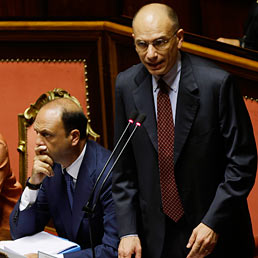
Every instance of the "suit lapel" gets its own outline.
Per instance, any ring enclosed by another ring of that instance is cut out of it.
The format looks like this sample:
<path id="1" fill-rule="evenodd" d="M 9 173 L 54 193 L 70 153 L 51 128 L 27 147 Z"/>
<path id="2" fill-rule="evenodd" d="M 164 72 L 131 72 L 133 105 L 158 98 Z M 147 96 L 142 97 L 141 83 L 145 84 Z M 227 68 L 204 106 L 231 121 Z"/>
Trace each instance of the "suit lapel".
<path id="1" fill-rule="evenodd" d="M 175 142 L 174 153 L 175 157 L 174 163 L 176 163 L 188 136 L 197 113 L 199 106 L 200 99 L 199 98 L 199 92 L 197 84 L 193 75 L 192 68 L 190 61 L 188 56 L 182 54 L 182 61 L 181 76 L 179 86 L 179 90 L 178 94 L 176 115 L 175 138 Z"/>
<path id="2" fill-rule="evenodd" d="M 190 62 L 189 57 L 182 53 L 182 61 L 181 76 L 180 80 L 178 97 L 177 102 L 176 118 L 175 137 L 175 165 L 181 152 L 185 142 L 188 136 L 195 117 L 199 107 L 199 92 L 198 87 L 192 72 L 192 67 Z M 139 113 L 146 113 L 146 119 L 143 125 L 146 130 L 149 137 L 156 151 L 158 150 L 157 133 L 157 126 L 155 112 L 152 89 L 152 85 L 151 76 L 143 65 L 141 69 L 136 77 L 135 82 L 137 86 L 133 92 L 134 100 Z"/>
<path id="3" fill-rule="evenodd" d="M 143 124 L 143 126 L 146 130 L 151 141 L 153 145 L 157 152 L 157 129 L 155 111 L 153 98 L 152 87 L 152 81 L 151 76 L 144 67 L 142 67 L 135 80 L 135 81 L 138 86 L 133 92 L 133 95 L 136 106 L 140 115 L 142 113 L 146 114 L 146 118 Z"/>
<path id="4" fill-rule="evenodd" d="M 78 175 L 75 192 L 74 195 L 72 219 L 72 223 L 73 239 L 76 240 L 80 224 L 85 215 L 85 213 L 83 210 L 84 205 L 86 204 L 88 200 L 93 187 L 93 181 L 91 177 L 91 171 L 95 171 L 96 169 L 96 150 L 93 146 L 90 141 L 88 141 L 86 150 Z"/>

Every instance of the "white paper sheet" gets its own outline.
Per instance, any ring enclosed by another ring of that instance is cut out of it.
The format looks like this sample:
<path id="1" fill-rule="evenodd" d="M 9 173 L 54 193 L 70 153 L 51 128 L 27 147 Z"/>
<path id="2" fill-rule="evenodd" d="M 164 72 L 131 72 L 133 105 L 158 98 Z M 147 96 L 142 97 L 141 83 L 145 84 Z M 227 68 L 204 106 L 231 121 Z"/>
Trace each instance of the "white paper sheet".
<path id="1" fill-rule="evenodd" d="M 12 241 L 2 241 L 4 245 L 4 250 L 14 251 L 14 252 L 22 255 L 30 253 L 38 253 L 38 251 L 44 252 L 48 254 L 52 254 L 54 255 L 59 253 L 67 249 L 77 245 L 77 244 L 62 238 L 53 235 L 44 231 L 43 231 L 32 236 L 30 236 L 25 237 Z"/>

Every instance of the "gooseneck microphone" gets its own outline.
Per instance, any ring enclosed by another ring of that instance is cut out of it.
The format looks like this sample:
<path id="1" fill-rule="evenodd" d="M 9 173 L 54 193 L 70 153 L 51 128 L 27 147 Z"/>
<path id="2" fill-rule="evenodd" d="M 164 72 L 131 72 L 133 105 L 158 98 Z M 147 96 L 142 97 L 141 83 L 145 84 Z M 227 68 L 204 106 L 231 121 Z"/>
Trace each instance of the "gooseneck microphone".
<path id="1" fill-rule="evenodd" d="M 114 167 L 126 146 L 136 130 L 141 124 L 144 121 L 145 117 L 143 114 L 138 116 L 138 112 L 132 112 L 128 120 L 128 123 L 122 134 L 116 144 L 108 159 L 105 164 L 96 181 L 93 188 L 89 198 L 86 204 L 83 208 L 83 211 L 85 211 L 85 214 L 89 221 L 89 228 L 90 240 L 92 251 L 92 257 L 95 258 L 95 251 L 94 247 L 92 234 L 91 219 L 94 214 L 96 205 L 100 197 L 100 195 L 105 183 L 106 182 Z M 110 169 L 109 170 L 100 187 L 95 199 L 95 203 L 92 204 L 96 188 L 108 165 L 110 161 L 114 155 L 130 125 L 132 125 L 133 124 L 136 117 L 137 117 L 136 121 L 134 122 L 136 123 L 135 127 L 133 131 L 124 145 L 117 158 Z"/>
<path id="2" fill-rule="evenodd" d="M 133 130 L 129 136 L 127 140 L 119 153 L 113 164 L 109 170 L 101 185 L 95 200 L 95 202 L 92 207 L 92 212 L 94 213 L 96 205 L 100 197 L 101 192 L 104 186 L 104 185 L 112 171 L 119 159 L 127 145 L 134 134 L 137 128 L 139 128 L 143 122 L 145 120 L 146 116 L 145 114 L 140 114 L 137 118 L 135 122 L 135 126 Z"/>
<path id="3" fill-rule="evenodd" d="M 128 123 L 122 134 L 119 139 L 110 155 L 103 168 L 95 182 L 94 186 L 87 203 L 84 207 L 83 210 L 86 212 L 88 212 L 88 208 L 93 199 L 96 187 L 97 187 L 99 181 L 104 173 L 106 168 L 108 165 L 110 161 L 114 155 L 124 136 L 130 125 L 134 123 L 134 121 L 138 115 L 138 112 L 135 111 L 130 114 L 128 121 Z"/>

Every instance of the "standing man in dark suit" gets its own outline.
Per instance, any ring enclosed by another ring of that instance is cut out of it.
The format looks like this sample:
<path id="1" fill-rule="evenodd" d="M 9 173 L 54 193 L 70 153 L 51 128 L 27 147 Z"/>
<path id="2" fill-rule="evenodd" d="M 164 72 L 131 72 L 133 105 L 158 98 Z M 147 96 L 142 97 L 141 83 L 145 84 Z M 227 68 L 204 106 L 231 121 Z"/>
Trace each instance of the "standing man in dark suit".
<path id="1" fill-rule="evenodd" d="M 120 241 L 118 258 L 131 258 L 134 253 L 137 258 L 199 258 L 203 257 L 218 258 L 252 258 L 254 243 L 250 218 L 246 199 L 254 183 L 257 164 L 257 153 L 251 123 L 241 95 L 235 86 L 232 76 L 208 61 L 179 51 L 182 45 L 184 33 L 180 27 L 177 16 L 171 8 L 162 4 L 149 4 L 139 10 L 133 20 L 133 34 L 136 50 L 142 62 L 119 74 L 116 81 L 116 105 L 115 142 L 119 138 L 132 111 L 146 114 L 146 120 L 135 134 L 113 173 L 113 197 L 116 207 Z"/>
<path id="2" fill-rule="evenodd" d="M 59 236 L 66 238 L 79 244 L 83 250 L 63 255 L 66 257 L 92 257 L 89 232 L 89 223 L 83 210 L 84 205 L 86 204 L 92 191 L 94 185 L 104 165 L 110 154 L 111 153 L 95 142 L 88 140 L 86 134 L 87 120 L 81 108 L 76 103 L 69 99 L 61 98 L 52 101 L 43 106 L 40 110 L 34 123 L 34 128 L 37 134 L 35 151 L 36 155 L 34 161 L 32 175 L 27 182 L 27 186 L 24 191 L 21 198 L 16 205 L 10 217 L 10 225 L 12 238 L 16 239 L 24 236 L 31 235 L 43 230 L 50 218 L 52 218 L 55 228 Z M 95 248 L 96 257 L 101 258 L 116 258 L 118 242 L 116 219 L 114 205 L 112 198 L 111 187 L 111 178 L 105 184 L 103 188 L 92 219 L 92 237 Z M 99 190 L 100 183 L 96 189 L 96 194 Z"/>

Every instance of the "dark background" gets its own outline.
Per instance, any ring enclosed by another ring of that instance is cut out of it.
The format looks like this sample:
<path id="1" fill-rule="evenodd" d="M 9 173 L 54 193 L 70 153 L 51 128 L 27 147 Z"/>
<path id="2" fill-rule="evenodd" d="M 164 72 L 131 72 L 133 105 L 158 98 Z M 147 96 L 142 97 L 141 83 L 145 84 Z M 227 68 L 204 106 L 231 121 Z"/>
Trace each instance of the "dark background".
<path id="1" fill-rule="evenodd" d="M 243 32 L 243 26 L 248 14 L 249 7 L 255 0 L 175 0 L 152 1 L 146 0 L 96 0 L 92 1 L 86 0 L 0 0 L 0 20 L 33 21 L 67 21 L 108 20 L 127 25 L 131 25 L 131 19 L 137 10 L 142 6 L 148 3 L 155 2 L 164 3 L 173 7 L 179 15 L 181 24 L 185 31 L 196 34 L 215 39 L 221 36 L 228 37 L 241 37 Z"/>

